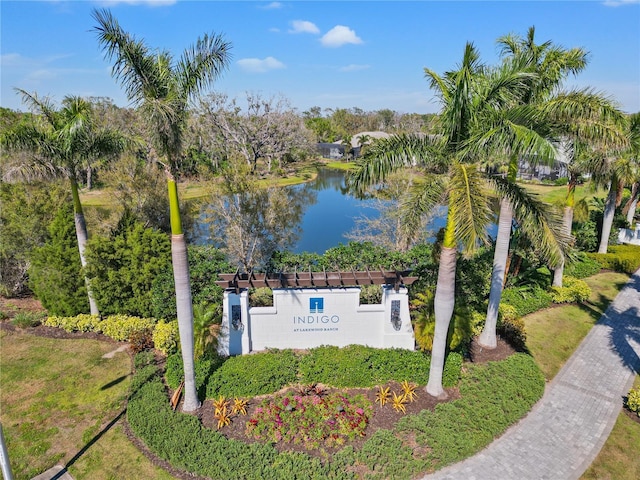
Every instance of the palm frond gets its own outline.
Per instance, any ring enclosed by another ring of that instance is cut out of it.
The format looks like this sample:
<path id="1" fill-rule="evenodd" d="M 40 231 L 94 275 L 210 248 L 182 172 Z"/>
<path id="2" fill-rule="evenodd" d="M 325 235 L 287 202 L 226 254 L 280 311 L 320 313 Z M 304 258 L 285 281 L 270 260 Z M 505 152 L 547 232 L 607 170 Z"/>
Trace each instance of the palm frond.
<path id="1" fill-rule="evenodd" d="M 124 87 L 128 98 L 136 105 L 140 105 L 145 99 L 144 94 L 158 88 L 158 84 L 154 83 L 157 78 L 158 63 L 155 59 L 165 59 L 170 56 L 165 52 L 154 55 L 144 43 L 123 30 L 109 10 L 104 9 L 100 10 L 95 9 L 93 13 L 94 19 L 98 22 L 98 26 L 94 28 L 107 59 L 114 59 L 114 64 L 112 68 L 112 74 Z M 156 96 L 160 93 L 156 91 Z"/>
<path id="2" fill-rule="evenodd" d="M 31 93 L 19 88 L 15 88 L 16 92 L 20 94 L 23 102 L 32 112 L 43 116 L 51 127 L 56 128 L 58 124 L 56 111 L 52 100 L 48 97 L 41 98 L 35 93 Z"/>
<path id="3" fill-rule="evenodd" d="M 177 72 L 181 89 L 185 98 L 191 97 L 192 93 L 198 91 L 202 88 L 209 85 L 218 78 L 222 71 L 228 67 L 231 57 L 230 52 L 231 48 L 231 44 L 225 41 L 222 36 L 213 34 L 211 35 L 205 34 L 203 37 L 198 39 L 195 45 L 184 52 L 177 66 Z"/>
<path id="4" fill-rule="evenodd" d="M 529 193 L 526 189 L 519 185 L 498 177 L 493 177 L 489 179 L 495 190 L 500 198 L 506 198 L 510 203 L 513 209 L 514 215 L 521 227 L 523 232 L 539 250 L 541 255 L 553 266 L 557 266 L 562 261 L 572 237 L 566 235 L 563 231 L 561 212 L 550 205 L 543 203 L 535 194 Z"/>
<path id="5" fill-rule="evenodd" d="M 445 202 L 446 184 L 442 175 L 432 174 L 428 174 L 416 179 L 409 190 L 408 194 L 402 199 L 400 206 L 400 212 L 404 222 L 410 225 L 419 223 L 422 216 L 433 217 L 436 213 L 436 207 L 440 206 Z"/>
<path id="6" fill-rule="evenodd" d="M 436 170 L 442 165 L 442 157 L 438 155 L 441 140 L 433 137 L 413 135 L 395 135 L 388 138 L 380 139 L 371 146 L 357 162 L 357 168 L 347 177 L 347 186 L 349 190 L 361 194 L 369 187 L 384 182 L 387 177 L 399 169 L 404 167 L 423 166 L 428 163 Z"/>
<path id="7" fill-rule="evenodd" d="M 453 220 L 455 227 L 456 240 L 461 243 L 466 254 L 472 254 L 481 243 L 488 243 L 487 227 L 492 222 L 492 214 L 490 206 L 490 193 L 483 175 L 476 164 L 470 165 L 456 162 L 451 168 L 449 186 L 449 203 L 450 215 L 453 211 Z"/>
<path id="8" fill-rule="evenodd" d="M 559 93 L 549 100 L 540 105 L 541 113 L 555 125 L 555 130 L 560 133 L 570 133 L 583 141 L 599 145 L 608 149 L 618 149 L 625 148 L 628 142 L 624 135 L 626 119 L 614 101 L 606 96 L 591 89 L 583 89 Z"/>

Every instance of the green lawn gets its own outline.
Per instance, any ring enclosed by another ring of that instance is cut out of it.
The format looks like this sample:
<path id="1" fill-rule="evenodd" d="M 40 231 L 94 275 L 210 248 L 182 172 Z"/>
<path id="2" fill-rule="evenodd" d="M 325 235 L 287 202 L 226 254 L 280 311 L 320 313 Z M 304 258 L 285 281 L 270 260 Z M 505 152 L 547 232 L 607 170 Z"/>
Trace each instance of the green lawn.
<path id="1" fill-rule="evenodd" d="M 567 186 L 555 186 L 532 183 L 523 183 L 522 185 L 529 191 L 538 194 L 542 200 L 548 203 L 556 205 L 564 205 L 565 199 L 567 192 Z M 603 191 L 593 192 L 589 185 L 577 185 L 575 193 L 575 200 L 576 202 L 587 197 L 604 197 L 607 193 Z"/>
<path id="2" fill-rule="evenodd" d="M 611 300 L 628 280 L 629 276 L 625 274 L 613 272 L 606 272 L 584 279 L 592 290 L 592 295 L 584 305 L 573 305 L 557 306 L 539 311 L 529 315 L 524 318 L 527 337 L 527 346 L 548 380 L 552 379 L 602 314 Z"/>
<path id="3" fill-rule="evenodd" d="M 128 479 L 143 478 L 164 480 L 173 478 L 164 471 L 153 466 L 125 436 L 120 421 L 107 430 L 103 430 L 123 411 L 130 382 L 131 362 L 128 353 L 117 353 L 111 358 L 102 358 L 104 354 L 114 350 L 119 345 L 95 340 L 69 340 L 42 338 L 20 332 L 1 331 L 0 336 L 1 347 L 0 368 L 0 404 L 2 408 L 1 418 L 15 480 L 28 479 L 57 464 L 65 465 L 73 460 L 68 470 L 75 479 Z"/>
<path id="4" fill-rule="evenodd" d="M 640 454 L 638 454 L 640 446 L 640 424 L 632 420 L 623 412 L 619 416 L 610 436 L 596 459 L 580 479 L 583 480 L 637 480 L 640 476 Z M 640 376 L 636 376 L 634 387 L 640 388 Z"/>

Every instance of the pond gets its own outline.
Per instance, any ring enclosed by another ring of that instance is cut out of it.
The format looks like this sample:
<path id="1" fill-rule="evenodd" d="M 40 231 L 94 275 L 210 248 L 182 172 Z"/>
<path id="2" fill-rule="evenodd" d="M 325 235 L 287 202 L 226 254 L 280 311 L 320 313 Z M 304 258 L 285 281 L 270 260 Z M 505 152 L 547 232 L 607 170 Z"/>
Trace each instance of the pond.
<path id="1" fill-rule="evenodd" d="M 323 253 L 328 249 L 349 242 L 348 234 L 356 227 L 357 219 L 365 217 L 373 219 L 380 215 L 375 200 L 359 200 L 346 191 L 345 184 L 346 175 L 344 171 L 324 168 L 320 169 L 316 178 L 307 183 L 284 187 L 290 205 L 294 204 L 298 213 L 289 217 L 289 221 L 296 224 L 283 226 L 291 230 L 287 234 L 291 240 L 288 249 L 295 253 L 306 252 Z M 197 243 L 210 243 L 206 216 L 203 212 L 197 224 L 199 233 L 196 239 Z M 428 231 L 434 232 L 444 225 L 444 211 L 440 211 L 427 227 Z"/>

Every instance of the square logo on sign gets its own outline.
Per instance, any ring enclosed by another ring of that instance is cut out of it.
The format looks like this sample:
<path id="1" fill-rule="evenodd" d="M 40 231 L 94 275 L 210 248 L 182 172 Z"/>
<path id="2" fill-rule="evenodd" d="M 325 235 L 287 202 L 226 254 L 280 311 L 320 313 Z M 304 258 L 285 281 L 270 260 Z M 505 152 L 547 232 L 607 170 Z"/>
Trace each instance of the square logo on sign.
<path id="1" fill-rule="evenodd" d="M 310 313 L 323 313 L 324 309 L 324 300 L 322 297 L 318 298 L 312 298 L 314 297 L 310 298 Z"/>

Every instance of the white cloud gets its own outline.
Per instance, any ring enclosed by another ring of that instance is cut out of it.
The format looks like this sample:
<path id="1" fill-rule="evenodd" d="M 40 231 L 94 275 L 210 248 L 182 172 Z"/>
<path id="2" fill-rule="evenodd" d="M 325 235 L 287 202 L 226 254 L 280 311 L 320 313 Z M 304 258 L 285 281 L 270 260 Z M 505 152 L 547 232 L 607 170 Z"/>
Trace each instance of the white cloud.
<path id="1" fill-rule="evenodd" d="M 272 2 L 264 6 L 263 6 L 260 8 L 267 9 L 278 9 L 283 8 L 283 4 L 280 2 Z"/>
<path id="2" fill-rule="evenodd" d="M 356 32 L 345 26 L 337 25 L 325 34 L 321 39 L 322 46 L 331 47 L 339 47 L 345 44 L 362 44 L 363 42 L 356 34 Z"/>
<path id="3" fill-rule="evenodd" d="M 300 20 L 295 20 L 291 22 L 293 28 L 288 33 L 309 33 L 316 34 L 321 33 L 317 26 L 313 23 L 308 21 Z"/>
<path id="4" fill-rule="evenodd" d="M 346 66 L 339 68 L 339 71 L 344 72 L 350 72 L 366 70 L 372 67 L 370 65 L 358 64 L 351 64 Z"/>
<path id="5" fill-rule="evenodd" d="M 640 0 L 606 0 L 602 3 L 606 6 L 616 7 L 626 5 L 635 4 L 640 3 Z"/>
<path id="6" fill-rule="evenodd" d="M 255 73 L 264 73 L 272 70 L 285 68 L 285 65 L 281 62 L 273 57 L 270 56 L 263 59 L 253 58 L 247 58 L 238 60 L 237 63 L 242 69 L 248 72 Z"/>

